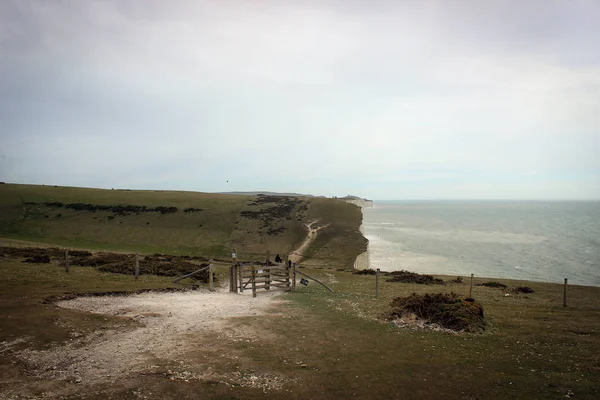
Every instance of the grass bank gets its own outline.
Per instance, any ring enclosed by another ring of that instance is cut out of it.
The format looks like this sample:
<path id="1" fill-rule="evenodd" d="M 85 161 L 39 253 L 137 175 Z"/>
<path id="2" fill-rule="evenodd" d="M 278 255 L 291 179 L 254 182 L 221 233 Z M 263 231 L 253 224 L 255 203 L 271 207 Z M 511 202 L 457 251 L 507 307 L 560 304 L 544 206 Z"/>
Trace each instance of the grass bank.
<path id="1" fill-rule="evenodd" d="M 83 249 L 167 254 L 225 258 L 231 258 L 231 249 L 236 248 L 241 259 L 263 259 L 268 249 L 273 254 L 288 254 L 302 242 L 306 235 L 306 224 L 315 220 L 329 225 L 307 251 L 306 257 L 317 263 L 350 269 L 357 255 L 366 249 L 366 239 L 358 232 L 363 217 L 359 208 L 340 200 L 308 197 L 251 196 L 172 191 L 109 190 L 68 187 L 4 184 L 0 186 L 0 235 L 5 242 L 22 241 L 37 245 L 55 245 Z"/>
<path id="2" fill-rule="evenodd" d="M 306 286 L 298 285 L 298 291 L 282 295 L 288 301 L 266 316 L 235 318 L 227 332 L 189 332 L 187 358 L 180 360 L 156 360 L 156 373 L 128 377 L 109 387 L 84 387 L 72 382 L 45 381 L 28 375 L 28 366 L 17 362 L 12 352 L 30 348 L 39 349 L 62 345 L 77 336 L 84 336 L 101 329 L 128 330 L 140 323 L 123 317 L 113 317 L 57 308 L 41 301 L 48 296 L 76 292 L 128 290 L 174 287 L 167 278 L 144 276 L 136 281 L 133 277 L 99 272 L 89 267 L 73 267 L 68 276 L 60 266 L 45 264 L 24 264 L 17 260 L 4 260 L 0 264 L 0 295 L 2 315 L 0 322 L 0 376 L 6 396 L 16 394 L 40 397 L 60 387 L 67 391 L 69 399 L 139 398 L 162 399 L 202 398 L 214 399 L 297 398 L 326 399 L 352 397 L 368 399 L 406 398 L 412 399 L 561 398 L 568 396 L 591 399 L 600 396 L 600 287 L 570 286 L 570 307 L 562 308 L 562 286 L 544 283 L 501 280 L 507 290 L 476 285 L 473 295 L 484 307 L 487 327 L 484 333 L 458 335 L 426 330 L 399 328 L 380 319 L 394 297 L 415 293 L 442 292 L 468 293 L 468 283 L 453 283 L 445 276 L 446 285 L 427 285 L 381 282 L 380 297 L 375 299 L 375 277 L 355 275 L 331 269 L 302 269 L 334 288 L 333 295 L 312 281 Z M 230 386 L 214 381 L 170 379 L 181 375 L 184 364 L 247 377 L 283 377 L 287 381 L 280 389 L 270 390 L 246 386 Z M 222 333 L 254 331 L 257 337 L 250 341 L 229 337 Z M 510 290 L 519 286 L 530 286 L 535 292 L 517 295 Z"/>

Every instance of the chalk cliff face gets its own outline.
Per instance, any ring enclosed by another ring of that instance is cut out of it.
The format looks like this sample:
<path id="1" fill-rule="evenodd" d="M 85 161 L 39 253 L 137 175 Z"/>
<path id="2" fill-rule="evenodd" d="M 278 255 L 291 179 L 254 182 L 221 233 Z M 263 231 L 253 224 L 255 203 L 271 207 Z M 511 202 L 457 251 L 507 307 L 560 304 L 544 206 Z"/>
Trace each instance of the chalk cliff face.
<path id="1" fill-rule="evenodd" d="M 348 196 L 346 197 L 340 198 L 340 199 L 345 201 L 356 205 L 362 208 L 366 208 L 373 207 L 373 201 L 367 199 L 354 196 Z"/>
<path id="2" fill-rule="evenodd" d="M 354 264 L 354 269 L 359 270 L 369 269 L 370 267 L 369 252 L 367 249 L 367 251 L 360 254 L 357 257 Z"/>
<path id="3" fill-rule="evenodd" d="M 370 264 L 370 260 L 369 245 L 367 240 L 367 250 L 356 257 L 354 264 L 354 270 L 360 270 L 369 269 L 371 268 Z M 373 207 L 373 203 L 371 200 L 363 199 L 362 199 L 348 201 L 362 208 L 367 207 Z M 361 225 L 359 229 L 361 234 L 364 236 L 364 226 L 361 222 Z"/>

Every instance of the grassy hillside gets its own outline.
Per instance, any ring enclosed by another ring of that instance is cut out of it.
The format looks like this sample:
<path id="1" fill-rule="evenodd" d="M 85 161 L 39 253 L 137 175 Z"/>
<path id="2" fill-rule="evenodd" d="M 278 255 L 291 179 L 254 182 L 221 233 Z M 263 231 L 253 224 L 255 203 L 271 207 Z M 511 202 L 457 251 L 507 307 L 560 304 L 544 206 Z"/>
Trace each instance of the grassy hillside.
<path id="1" fill-rule="evenodd" d="M 0 236 L 11 239 L 88 249 L 104 249 L 152 253 L 156 252 L 173 254 L 228 258 L 234 246 L 242 259 L 263 258 L 266 252 L 286 254 L 302 242 L 306 234 L 305 223 L 317 219 L 329 226 L 308 250 L 312 262 L 347 268 L 351 267 L 356 256 L 366 249 L 366 241 L 358 230 L 362 216 L 358 207 L 333 199 L 273 196 L 248 196 L 191 192 L 159 191 L 109 190 L 65 187 L 5 184 L 0 186 Z"/>
<path id="2" fill-rule="evenodd" d="M 20 350 L 33 351 L 64 346 L 75 340 L 95 341 L 139 328 L 144 322 L 127 317 L 70 310 L 41 303 L 45 298 L 70 293 L 102 292 L 177 287 L 169 278 L 145 275 L 136 280 L 131 276 L 103 273 L 93 268 L 74 266 L 68 275 L 59 265 L 22 263 L 17 259 L 8 258 L 0 262 L 0 312 L 0 382 L 0 399 L 55 398 L 82 399 L 301 399 L 333 399 L 342 398 L 375 399 L 403 398 L 410 399 L 556 399 L 561 398 L 598 399 L 600 394 L 600 287 L 569 286 L 569 308 L 562 307 L 562 286 L 547 283 L 499 280 L 510 287 L 506 290 L 475 285 L 472 296 L 485 307 L 486 331 L 481 334 L 450 334 L 438 331 L 396 327 L 379 319 L 394 297 L 417 293 L 454 292 L 465 296 L 469 291 L 469 282 L 455 283 L 444 277 L 447 285 L 423 285 L 381 281 L 380 298 L 375 298 L 375 277 L 328 270 L 306 270 L 335 290 L 332 294 L 313 282 L 281 297 L 287 301 L 260 318 L 252 314 L 230 319 L 225 330 L 190 332 L 183 343 L 187 351 L 171 358 L 159 358 L 146 365 L 144 373 L 123 377 L 113 384 L 90 386 L 72 381 L 36 377 L 17 354 Z M 224 376 L 281 378 L 286 384 L 279 390 L 264 391 L 257 387 L 230 385 L 214 379 L 173 380 L 180 372 L 213 370 Z M 528 285 L 536 291 L 526 295 L 513 292 L 513 287 Z M 226 281 L 226 266 L 216 268 L 219 281 Z M 52 359 L 47 368 L 60 362 Z M 153 343 L 139 343 L 143 348 Z"/>
<path id="3" fill-rule="evenodd" d="M 362 222 L 362 213 L 361 208 L 352 204 L 339 200 L 320 198 L 310 199 L 310 208 L 308 212 L 308 220 L 319 220 L 320 225 L 330 224 L 326 229 L 320 230 L 316 240 L 307 250 L 305 254 L 307 261 L 313 265 L 318 264 L 325 266 L 334 266 L 341 260 L 343 265 L 352 266 L 357 256 L 367 250 L 367 241 L 359 230 Z"/>

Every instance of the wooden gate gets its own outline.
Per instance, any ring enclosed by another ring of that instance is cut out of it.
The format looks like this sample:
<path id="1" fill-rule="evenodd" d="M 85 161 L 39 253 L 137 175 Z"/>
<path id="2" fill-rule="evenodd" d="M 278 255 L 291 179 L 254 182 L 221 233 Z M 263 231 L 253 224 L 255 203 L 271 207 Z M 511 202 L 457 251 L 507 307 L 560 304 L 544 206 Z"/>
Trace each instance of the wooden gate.
<path id="1" fill-rule="evenodd" d="M 282 288 L 286 290 L 290 290 L 291 281 L 290 280 L 290 269 L 287 263 L 278 263 L 273 265 L 240 264 L 232 268 L 233 285 L 236 291 L 242 292 L 245 290 L 252 290 L 253 297 L 256 297 L 256 291 L 260 289 L 269 290 L 272 288 Z"/>

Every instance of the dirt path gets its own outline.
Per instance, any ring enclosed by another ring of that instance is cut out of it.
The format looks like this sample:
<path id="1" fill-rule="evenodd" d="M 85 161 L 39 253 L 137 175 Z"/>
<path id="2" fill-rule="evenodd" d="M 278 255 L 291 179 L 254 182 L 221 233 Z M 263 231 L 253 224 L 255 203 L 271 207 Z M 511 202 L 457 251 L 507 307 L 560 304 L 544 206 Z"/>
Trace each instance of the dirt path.
<path id="1" fill-rule="evenodd" d="M 84 297 L 57 303 L 60 307 L 93 313 L 131 318 L 139 323 L 138 327 L 125 329 L 108 326 L 85 337 L 75 335 L 73 340 L 63 345 L 46 350 L 26 350 L 16 353 L 17 357 L 27 365 L 31 374 L 42 379 L 67 381 L 87 385 L 104 385 L 121 381 L 128 378 L 157 372 L 166 365 L 176 365 L 176 369 L 168 372 L 182 379 L 208 379 L 232 383 L 235 377 L 220 376 L 206 360 L 190 357 L 190 350 L 198 351 L 198 347 L 207 346 L 213 350 L 232 341 L 256 341 L 260 335 L 243 324 L 234 327 L 236 318 L 266 314 L 275 314 L 274 306 L 284 301 L 280 296 L 281 292 L 274 291 L 252 298 L 250 293 L 242 295 L 227 292 L 222 288 L 216 292 L 201 291 L 170 293 L 149 293 L 127 296 Z M 215 336 L 224 339 L 224 343 L 215 343 Z M 260 380 L 254 379 L 252 385 L 261 385 Z"/>
<path id="2" fill-rule="evenodd" d="M 289 258 L 293 263 L 298 263 L 302 260 L 305 251 L 312 243 L 316 238 L 319 230 L 323 229 L 329 226 L 329 224 L 316 227 L 312 227 L 320 221 L 316 220 L 305 225 L 308 230 L 307 236 L 300 246 L 295 250 L 290 253 Z"/>

